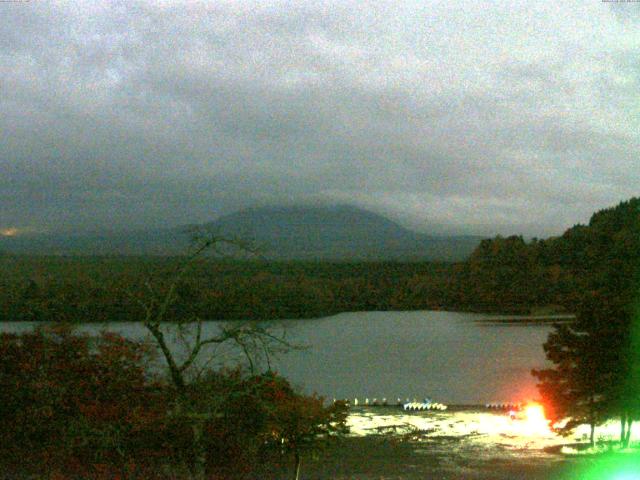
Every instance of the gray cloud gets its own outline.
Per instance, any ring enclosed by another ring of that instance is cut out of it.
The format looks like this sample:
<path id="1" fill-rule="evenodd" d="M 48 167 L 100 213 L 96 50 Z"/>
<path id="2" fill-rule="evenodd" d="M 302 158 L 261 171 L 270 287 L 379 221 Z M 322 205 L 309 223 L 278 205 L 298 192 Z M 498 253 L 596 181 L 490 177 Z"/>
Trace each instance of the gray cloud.
<path id="1" fill-rule="evenodd" d="M 142 227 L 198 222 L 250 205 L 287 202 L 353 203 L 382 212 L 418 229 L 491 234 L 498 232 L 545 236 L 587 219 L 591 212 L 636 194 L 639 181 L 640 112 L 636 96 L 640 86 L 638 4 L 621 6 L 597 2 L 435 2 L 291 1 L 148 2 L 102 1 L 9 3 L 0 5 L 0 226 L 46 230 Z"/>

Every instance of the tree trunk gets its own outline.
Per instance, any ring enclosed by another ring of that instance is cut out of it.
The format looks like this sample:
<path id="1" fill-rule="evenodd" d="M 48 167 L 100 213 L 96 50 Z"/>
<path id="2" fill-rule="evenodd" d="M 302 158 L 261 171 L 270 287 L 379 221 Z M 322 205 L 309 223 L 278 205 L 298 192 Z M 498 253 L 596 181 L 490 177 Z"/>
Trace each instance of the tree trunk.
<path id="1" fill-rule="evenodd" d="M 626 439 L 626 433 L 627 417 L 626 412 L 622 412 L 621 415 L 620 419 L 621 423 L 620 444 L 624 447 L 625 437 Z"/>
<path id="2" fill-rule="evenodd" d="M 633 423 L 631 416 L 628 416 L 627 424 L 627 428 L 623 446 L 624 448 L 628 448 L 629 446 L 631 435 L 632 421 Z"/>
<path id="3" fill-rule="evenodd" d="M 167 363 L 170 373 L 172 381 L 176 389 L 181 393 L 185 390 L 186 383 L 182 372 L 176 363 L 173 354 L 169 348 L 164 337 L 164 335 L 159 325 L 148 323 L 144 325 L 151 332 L 160 348 Z"/>
<path id="4" fill-rule="evenodd" d="M 201 421 L 196 419 L 192 426 L 193 436 L 193 471 L 192 476 L 194 480 L 205 480 L 206 476 L 206 452 L 202 445 L 203 429 L 203 425 Z"/>
<path id="5" fill-rule="evenodd" d="M 295 463 L 294 476 L 294 480 L 299 480 L 300 471 L 301 463 L 301 458 L 299 452 L 296 450 L 294 454 Z"/>
<path id="6" fill-rule="evenodd" d="M 594 448 L 596 420 L 594 405 L 594 397 L 592 396 L 590 397 L 589 410 L 590 433 L 590 446 Z"/>

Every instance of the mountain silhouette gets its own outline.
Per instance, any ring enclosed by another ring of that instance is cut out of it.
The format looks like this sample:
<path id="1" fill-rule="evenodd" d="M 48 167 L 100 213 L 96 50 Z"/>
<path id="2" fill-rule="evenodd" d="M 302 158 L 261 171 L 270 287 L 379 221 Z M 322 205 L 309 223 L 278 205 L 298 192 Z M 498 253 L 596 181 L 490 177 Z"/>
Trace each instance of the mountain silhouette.
<path id="1" fill-rule="evenodd" d="M 236 238 L 253 243 L 262 257 L 274 260 L 428 260 L 457 261 L 465 259 L 481 241 L 481 236 L 433 236 L 412 231 L 381 215 L 356 207 L 343 205 L 329 207 L 283 206 L 252 208 L 236 212 L 200 226 L 224 237 Z M 190 243 L 187 228 L 175 228 L 121 232 L 104 232 L 78 235 L 62 234 L 21 235 L 0 237 L 0 251 L 11 253 L 69 255 L 176 255 L 184 252 Z"/>

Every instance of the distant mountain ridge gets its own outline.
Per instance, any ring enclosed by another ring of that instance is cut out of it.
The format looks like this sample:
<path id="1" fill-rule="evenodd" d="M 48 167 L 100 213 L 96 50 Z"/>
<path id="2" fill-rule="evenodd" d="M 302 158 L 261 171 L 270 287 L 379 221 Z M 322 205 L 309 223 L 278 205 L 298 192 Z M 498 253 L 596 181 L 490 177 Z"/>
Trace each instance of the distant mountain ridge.
<path id="1" fill-rule="evenodd" d="M 328 207 L 273 207 L 251 208 L 222 217 L 207 226 L 222 234 L 254 240 L 267 258 L 281 259 L 380 260 L 413 260 L 418 259 L 441 260 L 464 260 L 477 246 L 483 237 L 469 236 L 431 236 L 412 231 L 381 215 L 354 206 L 343 205 Z"/>
<path id="2" fill-rule="evenodd" d="M 424 260 L 459 261 L 469 256 L 482 240 L 480 236 L 432 236 L 412 231 L 381 215 L 352 206 L 343 205 L 328 207 L 283 206 L 252 208 L 236 212 L 203 225 L 207 229 L 226 237 L 233 237 L 254 242 L 264 258 L 275 260 Z M 189 244 L 189 236 L 184 229 L 176 228 L 128 232 L 110 232 L 81 235 L 48 234 L 0 237 L 0 251 L 11 253 L 85 255 L 173 255 L 183 253 Z"/>

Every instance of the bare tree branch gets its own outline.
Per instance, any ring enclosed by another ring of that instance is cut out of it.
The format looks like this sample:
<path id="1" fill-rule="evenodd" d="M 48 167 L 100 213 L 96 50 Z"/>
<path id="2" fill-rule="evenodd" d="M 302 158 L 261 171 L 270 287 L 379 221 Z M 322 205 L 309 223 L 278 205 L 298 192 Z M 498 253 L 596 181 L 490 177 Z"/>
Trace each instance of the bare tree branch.
<path id="1" fill-rule="evenodd" d="M 246 323 L 223 326 L 218 333 L 206 336 L 203 333 L 203 319 L 195 317 L 187 321 L 179 320 L 171 324 L 177 328 L 177 334 L 186 352 L 186 357 L 181 362 L 177 358 L 177 353 L 172 350 L 163 330 L 163 324 L 169 320 L 168 316 L 171 308 L 178 298 L 177 290 L 196 263 L 208 253 L 221 257 L 229 256 L 229 249 L 235 249 L 246 254 L 257 255 L 257 250 L 251 243 L 242 240 L 215 235 L 203 229 L 191 230 L 192 242 L 191 250 L 168 275 L 168 286 L 162 290 L 147 277 L 143 283 L 146 298 L 135 295 L 127 290 L 127 294 L 143 309 L 144 315 L 143 323 L 154 339 L 166 361 L 172 382 L 178 391 L 184 391 L 187 384 L 185 373 L 198 362 L 205 347 L 212 345 L 234 344 L 243 354 L 253 373 L 261 356 L 271 369 L 271 355 L 294 348 L 283 336 L 278 336 L 262 325 L 254 323 Z M 188 340 L 186 326 L 195 325 L 195 336 Z M 209 364 L 212 359 L 208 359 L 202 363 Z"/>

